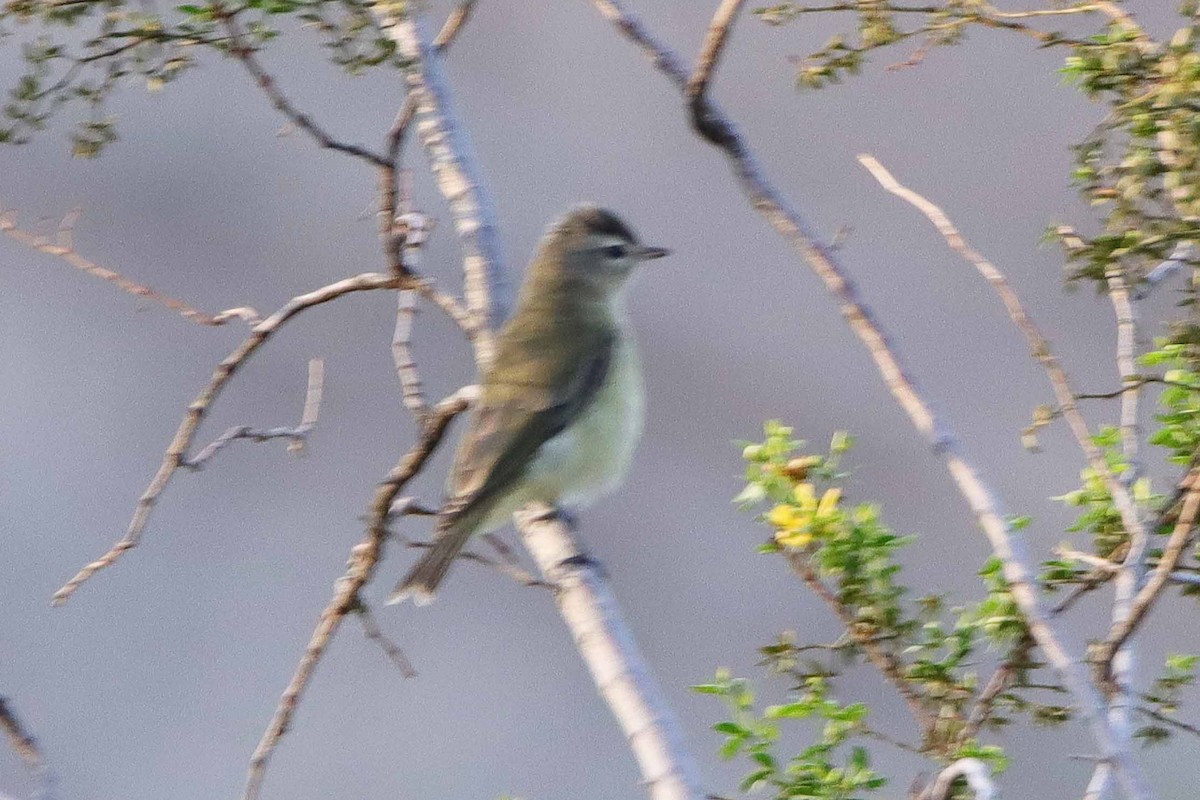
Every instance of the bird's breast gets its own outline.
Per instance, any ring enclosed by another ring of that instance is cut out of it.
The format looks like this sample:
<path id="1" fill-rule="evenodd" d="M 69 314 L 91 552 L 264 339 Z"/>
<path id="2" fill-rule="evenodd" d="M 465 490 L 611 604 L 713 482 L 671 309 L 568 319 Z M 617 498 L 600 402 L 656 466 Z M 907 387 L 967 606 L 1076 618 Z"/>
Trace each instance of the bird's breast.
<path id="1" fill-rule="evenodd" d="M 642 427 L 644 397 L 640 361 L 634 342 L 625 336 L 617 345 L 606 377 L 593 400 L 574 423 L 542 446 L 532 466 L 532 477 L 550 497 L 545 498 L 569 505 L 584 504 L 615 489 L 621 482 L 630 464 Z"/>

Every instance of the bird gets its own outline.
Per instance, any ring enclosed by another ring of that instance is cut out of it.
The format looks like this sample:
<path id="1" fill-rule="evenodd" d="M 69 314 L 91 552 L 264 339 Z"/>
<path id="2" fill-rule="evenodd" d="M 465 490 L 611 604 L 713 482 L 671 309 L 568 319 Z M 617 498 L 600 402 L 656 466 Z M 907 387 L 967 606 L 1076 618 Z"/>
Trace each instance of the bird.
<path id="1" fill-rule="evenodd" d="M 432 544 L 395 589 L 388 602 L 397 603 L 411 596 L 419 606 L 431 602 L 454 560 L 472 536 L 498 529 L 526 504 L 540 501 L 558 509 L 583 507 L 621 485 L 641 434 L 644 402 L 641 366 L 624 297 L 629 277 L 641 263 L 668 255 L 668 249 L 643 245 L 631 228 L 612 211 L 587 203 L 572 208 L 547 229 L 524 276 L 514 312 L 495 337 L 495 359 L 482 375 L 479 397 L 453 461 Z"/>

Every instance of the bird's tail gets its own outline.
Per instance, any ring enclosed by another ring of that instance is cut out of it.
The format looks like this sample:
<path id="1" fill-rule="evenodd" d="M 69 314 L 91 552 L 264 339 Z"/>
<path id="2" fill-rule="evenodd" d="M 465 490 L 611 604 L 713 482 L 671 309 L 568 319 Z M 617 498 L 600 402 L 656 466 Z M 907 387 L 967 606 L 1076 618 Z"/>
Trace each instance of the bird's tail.
<path id="1" fill-rule="evenodd" d="M 452 564 L 474 531 L 472 526 L 457 525 L 442 532 L 433 544 L 399 584 L 387 601 L 389 605 L 399 603 L 412 596 L 416 605 L 426 605 L 432 602 L 437 588 L 443 580 Z"/>

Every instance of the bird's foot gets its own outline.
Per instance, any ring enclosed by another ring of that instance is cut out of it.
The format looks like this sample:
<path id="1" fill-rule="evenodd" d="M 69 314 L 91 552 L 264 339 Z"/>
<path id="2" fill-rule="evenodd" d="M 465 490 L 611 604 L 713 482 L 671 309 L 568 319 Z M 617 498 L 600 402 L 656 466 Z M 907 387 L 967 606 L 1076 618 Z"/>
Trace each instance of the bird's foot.
<path id="1" fill-rule="evenodd" d="M 559 569 L 567 570 L 576 569 L 590 569 L 597 573 L 603 577 L 608 577 L 603 564 L 588 554 L 582 552 L 562 560 L 557 565 Z"/>
<path id="2" fill-rule="evenodd" d="M 558 506 L 552 506 L 530 518 L 534 522 L 543 522 L 556 521 L 560 522 L 574 532 L 579 530 L 579 524 L 577 516 L 571 511 L 565 508 Z"/>

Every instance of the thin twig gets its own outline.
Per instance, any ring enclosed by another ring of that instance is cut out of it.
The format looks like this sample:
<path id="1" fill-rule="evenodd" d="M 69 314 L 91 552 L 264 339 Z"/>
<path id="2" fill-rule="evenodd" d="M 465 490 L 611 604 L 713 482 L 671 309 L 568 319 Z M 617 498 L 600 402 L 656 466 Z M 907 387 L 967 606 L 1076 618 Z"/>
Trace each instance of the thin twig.
<path id="1" fill-rule="evenodd" d="M 793 570 L 804 582 L 836 615 L 850 637 L 862 650 L 870 661 L 886 680 L 891 683 L 907 704 L 920 730 L 922 740 L 926 740 L 933 730 L 937 720 L 926 705 L 925 698 L 904 675 L 904 667 L 895 654 L 881 646 L 878 640 L 862 632 L 854 615 L 824 583 L 805 556 L 797 552 L 787 551 L 787 560 Z"/>
<path id="2" fill-rule="evenodd" d="M 1147 273 L 1138 286 L 1136 299 L 1143 299 L 1148 296 L 1153 289 L 1190 264 L 1194 256 L 1195 247 L 1193 241 L 1178 241 L 1167 258 Z"/>
<path id="3" fill-rule="evenodd" d="M 1057 617 L 1069 610 L 1086 595 L 1109 582 L 1114 572 L 1097 569 L 1085 575 L 1082 583 L 1076 587 L 1062 600 L 1051 608 L 1051 615 Z"/>
<path id="4" fill-rule="evenodd" d="M 296 454 L 303 452 L 307 438 L 317 424 L 323 388 L 324 375 L 323 360 L 313 359 L 309 361 L 308 382 L 301 422 L 295 427 L 278 427 L 262 430 L 252 428 L 248 426 L 234 426 L 193 456 L 180 461 L 180 467 L 198 471 L 222 449 L 238 439 L 247 439 L 259 443 L 279 438 L 288 439 L 288 452 Z"/>
<path id="5" fill-rule="evenodd" d="M 493 570 L 510 578 L 520 585 L 527 587 L 555 589 L 553 585 L 543 580 L 538 579 L 535 575 L 516 564 L 504 559 L 494 559 L 469 549 L 464 549 L 457 554 L 455 558 L 475 563 Z M 412 548 L 427 549 L 433 547 L 435 543 L 431 541 L 415 541 L 406 539 L 402 541 L 406 547 Z"/>
<path id="6" fill-rule="evenodd" d="M 1091 44 L 1086 40 L 1071 38 L 1056 32 L 1048 32 L 1017 21 L 1042 17 L 1056 17 L 1077 14 L 1103 12 L 1099 4 L 1075 6 L 1059 9 L 1039 9 L 1020 11 L 1002 11 L 989 4 L 980 2 L 967 9 L 957 9 L 958 13 L 943 23 L 926 23 L 924 27 L 906 35 L 941 30 L 953 30 L 968 24 L 976 24 L 989 28 L 1011 31 L 1034 39 L 1043 45 L 1080 46 Z M 814 13 L 845 12 L 862 12 L 866 6 L 862 1 L 830 4 L 819 6 L 804 6 L 792 2 L 767 15 L 769 20 Z M 870 0 L 871 10 L 889 14 L 945 15 L 948 9 L 943 5 L 908 6 Z"/>
<path id="7" fill-rule="evenodd" d="M 685 89 L 688 98 L 704 97 L 707 93 L 710 82 L 718 65 L 733 25 L 744 3 L 744 0 L 722 0 L 710 23 L 707 35 L 698 57 L 696 66 Z"/>
<path id="8" fill-rule="evenodd" d="M 1132 599 L 1127 616 L 1114 623 L 1103 643 L 1097 647 L 1094 661 L 1103 672 L 1106 680 L 1112 680 L 1109 673 L 1112 657 L 1136 630 L 1170 579 L 1191 539 L 1200 506 L 1200 470 L 1193 470 L 1186 479 L 1189 487 L 1179 517 L 1157 564 L 1145 583 Z"/>
<path id="9" fill-rule="evenodd" d="M 901 198 L 917 209 L 933 224 L 952 250 L 973 266 L 995 290 L 1013 323 L 1025 337 L 1032 355 L 1043 367 L 1056 397 L 1060 412 L 1069 425 L 1089 464 L 1104 481 L 1121 516 L 1123 524 L 1131 535 L 1145 530 L 1127 486 L 1111 473 L 1103 453 L 1093 440 L 1088 424 L 1075 403 L 1076 396 L 1070 385 L 1069 378 L 1050 348 L 1050 343 L 1027 312 L 1019 296 L 999 269 L 970 245 L 942 209 L 917 192 L 903 185 L 873 156 L 863 153 L 857 158 L 885 190 Z"/>
<path id="10" fill-rule="evenodd" d="M 1001 272 L 981 254 L 970 246 L 942 209 L 914 191 L 902 185 L 873 156 L 860 155 L 859 160 L 885 189 L 905 200 L 922 212 L 935 226 L 953 250 L 974 266 L 998 293 L 1012 321 L 1028 341 L 1032 354 L 1043 366 L 1059 404 L 1059 411 L 1066 420 L 1092 468 L 1105 483 L 1131 542 L 1126 557 L 1117 570 L 1113 617 L 1114 625 L 1123 620 L 1140 579 L 1148 537 L 1147 530 L 1129 489 L 1137 474 L 1137 413 L 1139 378 L 1136 372 L 1133 350 L 1136 328 L 1128 293 L 1121 275 L 1110 276 L 1108 290 L 1118 318 L 1118 364 L 1122 381 L 1121 438 L 1128 466 L 1120 477 L 1113 474 L 1103 453 L 1093 440 L 1088 425 L 1076 405 L 1076 398 L 1065 372 L 1051 351 L 1049 343 L 1026 312 L 1019 297 Z M 1108 717 L 1110 725 L 1122 740 L 1130 740 L 1128 684 L 1132 681 L 1133 653 L 1126 648 L 1114 654 L 1110 665 L 1115 691 L 1109 699 Z"/>
<path id="11" fill-rule="evenodd" d="M 320 288 L 316 290 L 293 298 L 269 317 L 253 327 L 249 336 L 216 367 L 210 381 L 191 403 L 164 455 L 161 465 L 138 501 L 126 534 L 104 555 L 84 567 L 52 596 L 52 604 L 61 606 L 86 581 L 96 572 L 113 564 L 127 551 L 137 546 L 155 504 L 177 471 L 184 463 L 198 428 L 214 402 L 231 378 L 260 347 L 292 317 L 310 308 L 356 292 L 401 288 L 401 280 L 393 276 L 376 273 L 364 273 Z"/>
<path id="12" fill-rule="evenodd" d="M 321 147 L 351 155 L 377 167 L 388 167 L 389 163 L 386 157 L 373 152 L 364 147 L 339 141 L 326 132 L 310 115 L 297 109 L 279 87 L 273 76 L 266 70 L 256 58 L 254 48 L 247 44 L 242 31 L 235 18 L 235 13 L 228 10 L 218 3 L 213 6 L 213 14 L 226 30 L 230 40 L 229 53 L 241 63 L 266 95 L 272 106 L 291 121 L 296 127 L 304 131 Z"/>
<path id="13" fill-rule="evenodd" d="M 513 552 L 498 536 L 492 533 L 486 533 L 481 536 L 499 554 L 499 560 L 490 558 L 467 548 L 459 552 L 456 558 L 476 563 L 494 570 L 523 586 L 554 589 L 553 585 L 537 578 L 534 574 L 523 568 Z M 439 510 L 423 507 L 414 497 L 405 497 L 395 501 L 389 513 L 392 518 L 409 515 L 430 516 L 438 516 Z M 434 541 L 415 541 L 395 531 L 392 536 L 408 548 L 428 549 L 434 546 Z M 477 400 L 478 386 L 468 386 L 460 389 L 459 395 L 471 403 Z"/>
<path id="14" fill-rule="evenodd" d="M 965 742 L 976 737 L 980 730 L 990 717 L 1001 694 L 1009 687 L 1019 671 L 1028 661 L 1029 652 L 1035 643 L 1029 637 L 1025 637 L 1013 647 L 1010 653 L 998 667 L 980 693 L 976 702 L 969 713 L 959 737 L 959 742 Z"/>
<path id="15" fill-rule="evenodd" d="M 1151 708 L 1143 706 L 1138 706 L 1134 709 L 1140 713 L 1163 724 L 1177 729 L 1195 736 L 1200 737 L 1200 727 L 1196 726 L 1175 718 Z"/>
<path id="16" fill-rule="evenodd" d="M 462 0 L 448 16 L 439 32 L 435 37 L 432 43 L 434 50 L 440 54 L 444 54 L 460 33 L 470 18 L 477 0 Z"/>
<path id="17" fill-rule="evenodd" d="M 41 800 L 50 800 L 52 779 L 37 740 L 27 730 L 11 707 L 7 698 L 0 696 L 0 728 L 4 733 L 11 749 L 24 764 L 37 787 L 37 797 Z"/>
<path id="18" fill-rule="evenodd" d="M 950 800 L 955 782 L 959 779 L 965 779 L 973 792 L 975 800 L 995 800 L 998 795 L 986 763 L 977 758 L 970 757 L 957 760 L 942 770 L 932 785 L 920 795 L 920 800 Z"/>
<path id="19" fill-rule="evenodd" d="M 1091 554 L 1075 550 L 1065 546 L 1059 546 L 1055 551 L 1058 556 L 1062 558 L 1079 562 L 1110 574 L 1115 573 L 1121 568 L 1119 562 Z"/>
<path id="20" fill-rule="evenodd" d="M 378 624 L 368 606 L 359 598 L 357 603 L 353 610 L 357 614 L 366 637 L 377 644 L 388 659 L 400 671 L 402 678 L 409 679 L 417 677 L 417 672 L 401 648 L 386 635 Z"/>
<path id="21" fill-rule="evenodd" d="M 418 419 L 422 419 L 429 410 L 424 397 L 421 378 L 411 350 L 411 343 L 416 306 L 415 294 L 411 291 L 398 292 L 396 321 L 392 343 L 393 360 L 402 389 L 402 399 L 405 407 Z"/>
<path id="22" fill-rule="evenodd" d="M 258 312 L 248 307 L 231 308 L 214 315 L 196 309 L 181 300 L 162 294 L 151 288 L 131 280 L 82 256 L 73 247 L 73 228 L 82 213 L 77 209 L 65 216 L 60 225 L 54 240 L 18 228 L 15 210 L 10 209 L 0 213 L 0 229 L 10 238 L 34 250 L 60 258 L 75 268 L 87 274 L 113 284 L 122 291 L 136 297 L 160 304 L 177 313 L 188 321 L 207 326 L 221 326 L 233 319 L 239 319 L 253 325 L 261 321 Z"/>
<path id="23" fill-rule="evenodd" d="M 868 350 L 886 384 L 911 421 L 941 455 L 959 491 L 967 501 L 988 538 L 995 555 L 1001 560 L 1010 590 L 1045 658 L 1053 665 L 1071 691 L 1104 757 L 1117 764 L 1121 780 L 1131 798 L 1149 798 L 1150 791 L 1138 764 L 1131 758 L 1129 741 L 1117 738 L 1103 716 L 1104 701 L 1081 668 L 1078 659 L 1066 649 L 1041 603 L 1040 592 L 1020 535 L 1011 528 L 996 496 L 962 454 L 954 435 L 926 402 L 902 366 L 891 344 L 833 254 L 820 244 L 809 223 L 787 203 L 767 179 L 732 122 L 713 102 L 705 101 L 700 110 L 714 137 L 705 136 L 720 146 L 754 208 L 799 252 L 837 300 L 845 319 Z M 652 60 L 653 64 L 683 93 L 690 77 L 673 52 L 651 35 L 640 21 L 624 9 L 619 0 L 592 0 L 593 5 Z"/>
<path id="24" fill-rule="evenodd" d="M 286 733 L 314 671 L 345 617 L 356 610 L 360 602 L 359 593 L 370 581 L 378 564 L 387 536 L 392 502 L 408 482 L 417 475 L 439 444 L 454 417 L 468 407 L 469 398 L 461 393 L 456 393 L 437 404 L 427 421 L 421 437 L 382 481 L 370 506 L 369 521 L 364 539 L 352 549 L 346 572 L 336 581 L 333 597 L 322 613 L 291 679 L 282 696 L 271 721 L 251 757 L 243 800 L 256 800 L 271 756 Z"/>

